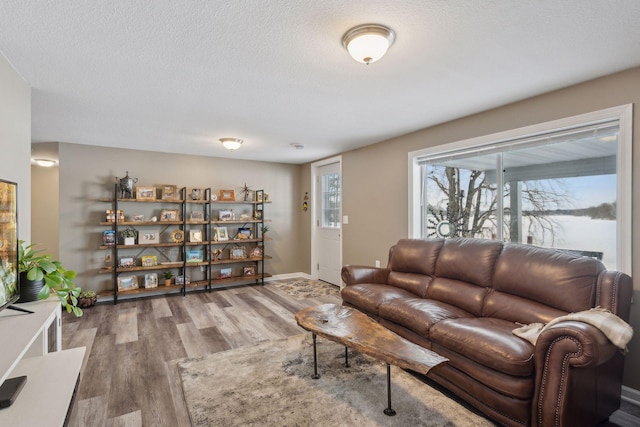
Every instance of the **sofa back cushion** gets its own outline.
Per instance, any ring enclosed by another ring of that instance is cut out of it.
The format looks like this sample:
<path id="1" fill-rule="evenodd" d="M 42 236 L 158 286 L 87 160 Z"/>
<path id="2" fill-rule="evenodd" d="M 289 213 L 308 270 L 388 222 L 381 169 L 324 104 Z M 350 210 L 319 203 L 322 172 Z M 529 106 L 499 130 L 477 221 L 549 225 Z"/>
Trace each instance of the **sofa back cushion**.
<path id="1" fill-rule="evenodd" d="M 402 239 L 390 249 L 388 268 L 390 271 L 387 283 L 392 286 L 404 289 L 413 293 L 420 297 L 424 297 L 427 289 L 432 279 L 435 269 L 435 263 L 440 250 L 444 243 L 443 239 L 428 240 L 408 239 Z"/>
<path id="2" fill-rule="evenodd" d="M 502 250 L 503 245 L 500 241 L 496 241 L 481 239 L 450 239 L 445 241 L 436 263 L 435 275 L 439 277 L 457 280 L 470 283 L 482 287 L 491 287 L 495 263 Z"/>
<path id="3" fill-rule="evenodd" d="M 436 260 L 444 243 L 444 239 L 432 239 L 428 240 L 412 239 L 402 239 L 390 249 L 388 267 L 391 271 L 420 274 L 434 276 Z"/>
<path id="4" fill-rule="evenodd" d="M 561 252 L 556 250 L 518 244 L 510 244 L 505 246 L 496 264 L 493 285 L 494 290 L 537 302 L 565 312 L 574 312 L 588 309 L 594 306 L 597 281 L 599 273 L 605 270 L 604 265 L 597 260 Z"/>

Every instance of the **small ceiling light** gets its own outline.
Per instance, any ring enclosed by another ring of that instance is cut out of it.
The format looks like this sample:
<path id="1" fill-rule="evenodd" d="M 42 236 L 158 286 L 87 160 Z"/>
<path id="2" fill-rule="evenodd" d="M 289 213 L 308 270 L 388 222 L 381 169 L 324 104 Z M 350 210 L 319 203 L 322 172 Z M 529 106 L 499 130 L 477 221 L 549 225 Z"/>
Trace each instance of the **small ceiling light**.
<path id="1" fill-rule="evenodd" d="M 45 159 L 34 159 L 35 163 L 39 166 L 44 167 L 51 167 L 55 165 L 56 163 L 56 161 L 55 160 Z"/>
<path id="2" fill-rule="evenodd" d="M 223 145 L 226 148 L 231 151 L 233 151 L 239 148 L 243 142 L 243 140 L 242 139 L 234 138 L 221 138 L 220 141 Z"/>
<path id="3" fill-rule="evenodd" d="M 391 29 L 385 26 L 378 24 L 365 24 L 353 28 L 346 32 L 342 39 L 342 43 L 352 57 L 357 61 L 367 65 L 378 60 L 384 56 L 388 49 L 393 43 L 395 39 L 395 32 Z"/>

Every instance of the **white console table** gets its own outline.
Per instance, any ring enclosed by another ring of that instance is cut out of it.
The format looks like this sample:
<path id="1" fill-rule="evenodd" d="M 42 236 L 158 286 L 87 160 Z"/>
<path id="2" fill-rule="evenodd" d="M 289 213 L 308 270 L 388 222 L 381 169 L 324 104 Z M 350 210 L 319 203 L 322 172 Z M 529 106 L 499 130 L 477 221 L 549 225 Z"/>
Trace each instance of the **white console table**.
<path id="1" fill-rule="evenodd" d="M 3 310 L 0 315 L 0 383 L 9 378 L 26 375 L 27 382 L 14 403 L 9 407 L 0 410 L 0 426 L 63 426 L 74 392 L 79 375 L 85 351 L 84 347 L 61 351 L 61 305 L 57 297 L 46 301 L 40 301 L 18 305 L 35 312 L 30 314 L 12 310 Z M 49 353 L 48 328 L 55 328 L 55 352 Z"/>

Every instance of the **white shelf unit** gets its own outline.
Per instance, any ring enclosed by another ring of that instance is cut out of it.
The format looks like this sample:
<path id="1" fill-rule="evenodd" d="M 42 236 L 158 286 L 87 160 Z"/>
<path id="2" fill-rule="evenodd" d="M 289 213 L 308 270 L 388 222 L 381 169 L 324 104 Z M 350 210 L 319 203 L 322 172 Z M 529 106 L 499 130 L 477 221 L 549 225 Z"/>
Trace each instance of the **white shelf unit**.
<path id="1" fill-rule="evenodd" d="M 12 406 L 0 410 L 0 426 L 63 426 L 72 400 L 79 376 L 85 352 L 84 347 L 61 351 L 61 306 L 58 297 L 45 301 L 40 301 L 18 305 L 35 312 L 31 314 L 6 309 L 0 312 L 0 336 L 3 341 L 3 348 L 0 354 L 0 378 L 2 382 L 8 378 L 26 375 L 28 380 Z M 55 352 L 48 353 L 49 344 L 48 337 L 49 328 L 55 328 Z"/>

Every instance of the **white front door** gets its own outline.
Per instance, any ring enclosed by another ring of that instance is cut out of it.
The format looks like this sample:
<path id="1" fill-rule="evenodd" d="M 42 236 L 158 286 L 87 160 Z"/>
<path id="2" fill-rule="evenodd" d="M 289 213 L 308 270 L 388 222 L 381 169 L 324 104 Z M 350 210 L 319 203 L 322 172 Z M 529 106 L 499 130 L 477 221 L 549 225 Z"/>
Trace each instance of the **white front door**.
<path id="1" fill-rule="evenodd" d="M 317 169 L 316 180 L 315 214 L 317 232 L 316 247 L 318 279 L 335 285 L 340 286 L 341 282 L 340 274 L 342 265 L 341 248 L 341 217 L 342 213 L 341 204 L 341 176 L 340 163 L 333 163 L 321 166 Z"/>

